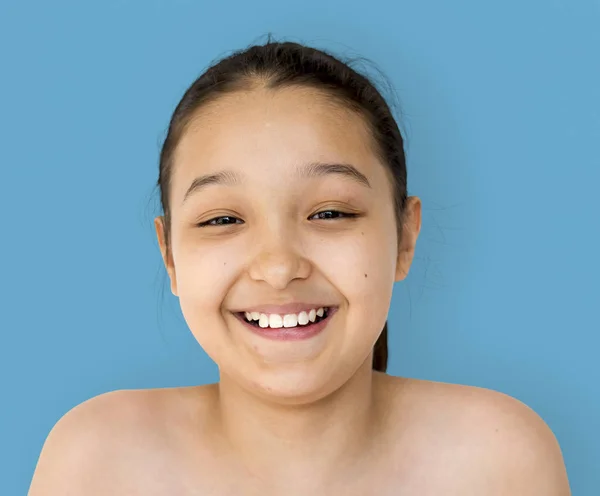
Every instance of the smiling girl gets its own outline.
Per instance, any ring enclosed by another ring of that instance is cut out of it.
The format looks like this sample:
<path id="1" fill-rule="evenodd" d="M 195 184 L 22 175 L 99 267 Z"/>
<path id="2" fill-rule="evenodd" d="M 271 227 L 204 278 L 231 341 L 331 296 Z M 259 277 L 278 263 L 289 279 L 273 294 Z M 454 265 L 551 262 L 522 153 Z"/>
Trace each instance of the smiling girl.
<path id="1" fill-rule="evenodd" d="M 369 80 L 332 55 L 304 45 L 270 42 L 237 52 L 213 65 L 188 88 L 173 114 L 160 157 L 159 185 L 164 215 L 155 219 L 156 233 L 172 291 L 196 340 L 219 367 L 219 383 L 189 387 L 115 391 L 90 399 L 67 413 L 47 436 L 29 496 L 88 495 L 455 495 L 566 496 L 570 494 L 561 452 L 553 434 L 537 414 L 516 399 L 487 389 L 391 376 L 387 372 L 387 320 L 394 284 L 404 280 L 409 272 L 421 224 L 421 201 L 408 193 L 403 137 L 387 103 Z"/>

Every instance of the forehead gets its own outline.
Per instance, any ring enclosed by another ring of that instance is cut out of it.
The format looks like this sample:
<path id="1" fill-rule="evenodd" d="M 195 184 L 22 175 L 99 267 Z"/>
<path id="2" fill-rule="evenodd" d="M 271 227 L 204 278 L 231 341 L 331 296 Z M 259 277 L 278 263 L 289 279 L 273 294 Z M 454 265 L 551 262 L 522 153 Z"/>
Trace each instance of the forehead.
<path id="1" fill-rule="evenodd" d="M 203 107 L 191 121 L 177 146 L 172 182 L 175 196 L 199 173 L 208 173 L 223 170 L 241 170 L 247 174 L 265 177 L 284 176 L 292 174 L 296 166 L 313 161 L 351 163 L 370 177 L 384 172 L 374 152 L 374 144 L 367 125 L 361 116 L 336 104 L 326 95 L 314 90 L 302 88 L 286 88 L 277 90 L 259 89 L 229 94 Z"/>

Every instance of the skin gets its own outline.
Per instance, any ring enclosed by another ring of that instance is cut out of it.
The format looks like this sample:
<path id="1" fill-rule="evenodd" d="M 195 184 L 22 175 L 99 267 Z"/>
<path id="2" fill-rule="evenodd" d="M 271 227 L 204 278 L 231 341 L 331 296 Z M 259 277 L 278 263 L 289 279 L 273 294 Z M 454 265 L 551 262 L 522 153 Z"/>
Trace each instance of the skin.
<path id="1" fill-rule="evenodd" d="M 167 257 L 162 216 L 155 219 L 156 232 L 173 294 L 177 296 L 190 331 L 219 368 L 220 380 L 215 384 L 187 387 L 112 391 L 88 400 L 65 414 L 51 431 L 43 447 L 28 496 L 103 495 L 334 495 L 481 496 L 570 496 L 570 490 L 560 448 L 548 426 L 526 405 L 504 394 L 481 388 L 391 376 L 371 370 L 372 348 L 386 320 L 394 283 L 404 279 L 409 271 L 421 225 L 421 203 L 416 196 L 409 199 L 400 239 L 397 235 L 390 178 L 384 165 L 378 162 L 367 127 L 360 117 L 336 106 L 316 91 L 298 88 L 272 91 L 257 88 L 222 98 L 199 113 L 178 147 L 171 188 L 171 256 Z M 323 333 L 307 341 L 273 342 L 253 335 L 230 312 L 266 303 L 282 304 L 294 300 L 334 304 L 339 307 Z M 297 178 L 297 168 L 314 161 L 352 164 L 370 182 L 370 188 L 339 174 L 312 178 Z M 226 169 L 241 176 L 235 185 L 211 184 L 182 201 L 194 178 Z M 357 213 L 357 218 L 322 219 L 313 214 L 327 210 Z M 230 225 L 197 226 L 221 215 L 241 219 Z"/>
<path id="2" fill-rule="evenodd" d="M 156 218 L 156 230 L 174 294 L 178 296 L 185 319 L 198 342 L 219 367 L 218 402 L 219 429 L 238 459 L 252 470 L 288 481 L 305 479 L 310 472 L 314 481 L 335 479 L 340 469 L 371 449 L 381 423 L 379 405 L 375 403 L 371 352 L 387 317 L 394 283 L 407 277 L 421 223 L 421 201 L 416 197 L 409 198 L 402 242 L 398 242 L 392 187 L 386 167 L 377 160 L 370 135 L 361 117 L 330 104 L 324 96 L 311 90 L 295 88 L 278 91 L 258 90 L 231 95 L 202 110 L 178 146 L 171 192 L 172 218 L 172 257 L 166 258 L 162 218 Z M 243 328 L 230 311 L 268 303 L 284 303 L 290 301 L 319 302 L 339 306 L 325 332 L 308 341 L 278 342 L 261 338 Z M 317 161 L 352 165 L 368 178 L 370 187 L 338 174 L 299 179 L 296 168 Z M 195 177 L 227 169 L 242 177 L 236 185 L 210 185 L 183 201 L 186 191 Z M 196 224 L 224 215 L 233 216 L 244 223 L 202 227 Z M 355 218 L 321 219 L 314 214 L 329 210 L 358 214 Z"/>

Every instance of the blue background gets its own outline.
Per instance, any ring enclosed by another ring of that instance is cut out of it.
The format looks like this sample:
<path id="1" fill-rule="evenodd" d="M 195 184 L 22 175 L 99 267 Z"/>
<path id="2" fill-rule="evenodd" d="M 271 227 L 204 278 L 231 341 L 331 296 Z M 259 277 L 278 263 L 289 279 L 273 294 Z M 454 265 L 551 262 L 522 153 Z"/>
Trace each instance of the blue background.
<path id="1" fill-rule="evenodd" d="M 423 226 L 412 271 L 406 281 L 396 286 L 390 316 L 390 374 L 481 386 L 510 394 L 533 408 L 550 425 L 562 447 L 574 496 L 600 494 L 599 277 L 600 227 L 598 202 L 600 122 L 600 4 L 597 0 L 399 1 L 206 2 L 177 0 L 58 2 L 4 0 L 0 5 L 1 260 L 0 431 L 0 495 L 25 495 L 44 440 L 56 421 L 71 408 L 92 396 L 117 389 L 167 387 L 215 382 L 219 372 L 191 335 L 168 285 L 151 220 L 160 213 L 157 193 L 158 155 L 171 113 L 185 90 L 210 62 L 267 35 L 327 48 L 342 56 L 363 55 L 383 71 L 396 90 L 399 119 L 407 141 L 409 193 L 423 198 Z"/>

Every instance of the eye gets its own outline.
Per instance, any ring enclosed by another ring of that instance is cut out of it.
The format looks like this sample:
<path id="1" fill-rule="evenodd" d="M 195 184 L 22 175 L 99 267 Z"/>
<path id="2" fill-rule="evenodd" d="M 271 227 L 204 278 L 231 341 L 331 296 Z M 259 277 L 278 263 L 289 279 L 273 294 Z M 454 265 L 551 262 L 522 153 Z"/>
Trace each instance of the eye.
<path id="1" fill-rule="evenodd" d="M 197 224 L 197 227 L 216 226 L 224 226 L 238 224 L 243 223 L 242 220 L 232 216 L 220 216 L 201 223 Z"/>
<path id="2" fill-rule="evenodd" d="M 346 218 L 354 218 L 360 216 L 355 213 L 348 213 L 335 210 L 325 210 L 312 215 L 309 219 L 318 218 L 315 220 L 332 220 Z M 197 227 L 220 226 L 226 226 L 245 223 L 242 220 L 233 216 L 220 216 L 198 224 Z"/>
<path id="3" fill-rule="evenodd" d="M 327 210 L 316 213 L 308 219 L 315 218 L 313 217 L 318 216 L 318 220 L 325 220 L 345 218 L 354 218 L 359 216 L 355 213 L 347 213 L 335 210 Z"/>

